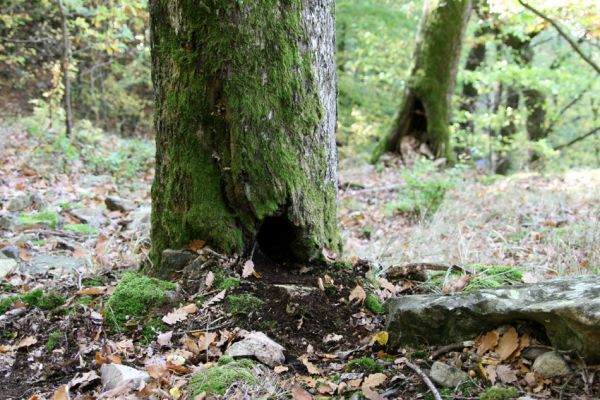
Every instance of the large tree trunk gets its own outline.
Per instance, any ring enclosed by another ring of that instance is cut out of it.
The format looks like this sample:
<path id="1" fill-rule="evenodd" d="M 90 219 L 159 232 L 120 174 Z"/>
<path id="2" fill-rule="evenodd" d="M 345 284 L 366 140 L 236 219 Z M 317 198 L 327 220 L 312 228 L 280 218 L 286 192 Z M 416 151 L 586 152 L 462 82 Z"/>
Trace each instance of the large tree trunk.
<path id="1" fill-rule="evenodd" d="M 402 153 L 403 137 L 413 137 L 419 143 L 424 143 L 436 157 L 450 157 L 450 145 L 449 122 L 451 97 L 454 89 L 463 36 L 470 12 L 471 0 L 426 0 L 414 54 L 411 74 L 407 81 L 400 111 L 393 128 L 384 145 L 384 150 Z"/>
<path id="2" fill-rule="evenodd" d="M 249 253 L 257 243 L 268 255 L 310 260 L 318 257 L 324 248 L 340 250 L 340 240 L 336 223 L 336 155 L 335 142 L 336 108 L 334 14 L 334 0 L 251 0 L 240 2 L 217 0 L 152 0 L 150 6 L 152 37 L 152 56 L 156 109 L 156 175 L 152 190 L 152 272 L 161 274 L 160 259 L 163 250 L 185 248 L 191 240 L 200 239 L 223 253 Z"/>

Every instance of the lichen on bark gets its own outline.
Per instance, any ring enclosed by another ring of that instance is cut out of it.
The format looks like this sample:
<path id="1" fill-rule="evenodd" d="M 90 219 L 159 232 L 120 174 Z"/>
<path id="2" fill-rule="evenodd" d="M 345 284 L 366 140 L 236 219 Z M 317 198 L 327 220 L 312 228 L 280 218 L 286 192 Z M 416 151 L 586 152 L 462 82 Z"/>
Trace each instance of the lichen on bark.
<path id="1" fill-rule="evenodd" d="M 425 143 L 436 157 L 444 157 L 451 158 L 449 121 L 450 111 L 450 100 L 454 89 L 463 36 L 471 8 L 471 0 L 426 0 L 413 58 L 411 73 L 407 80 L 399 114 L 391 132 L 375 152 L 375 159 L 384 151 L 400 152 L 402 139 L 407 136 L 411 136 L 421 143 Z"/>
<path id="2" fill-rule="evenodd" d="M 153 0 L 150 7 L 152 36 L 153 79 L 155 85 L 157 158 L 156 175 L 152 190 L 152 260 L 156 269 L 159 264 L 161 251 L 167 248 L 183 248 L 193 239 L 203 239 L 220 251 L 239 254 L 251 249 L 263 221 L 268 217 L 282 218 L 292 226 L 294 235 L 290 248 L 293 256 L 302 259 L 315 259 L 323 247 L 339 250 L 340 242 L 336 224 L 335 88 L 335 75 L 332 0 L 249 0 L 245 2 L 173 0 Z"/>

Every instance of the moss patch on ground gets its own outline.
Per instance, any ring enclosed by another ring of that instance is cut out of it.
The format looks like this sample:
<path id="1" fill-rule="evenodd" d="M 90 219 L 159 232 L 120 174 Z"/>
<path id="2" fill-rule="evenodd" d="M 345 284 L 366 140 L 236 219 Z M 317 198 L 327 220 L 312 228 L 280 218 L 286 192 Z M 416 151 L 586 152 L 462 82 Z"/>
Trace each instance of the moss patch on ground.
<path id="1" fill-rule="evenodd" d="M 87 224 L 65 224 L 63 229 L 70 231 L 75 232 L 86 235 L 94 235 L 98 233 L 97 229 Z"/>
<path id="2" fill-rule="evenodd" d="M 479 400 L 507 400 L 517 398 L 519 395 L 517 390 L 511 387 L 509 388 L 494 387 L 490 387 L 483 393 L 479 395 Z"/>
<path id="3" fill-rule="evenodd" d="M 123 275 L 121 280 L 107 302 L 105 310 L 105 321 L 113 328 L 120 331 L 128 321 L 149 317 L 150 310 L 165 304 L 168 298 L 167 292 L 176 289 L 176 285 L 173 283 L 153 278 L 137 273 L 128 272 Z"/>
<path id="4" fill-rule="evenodd" d="M 1 315 L 7 312 L 11 308 L 13 304 L 19 300 L 19 296 L 13 295 L 4 298 L 0 300 L 0 315 Z"/>
<path id="5" fill-rule="evenodd" d="M 380 302 L 376 296 L 372 294 L 368 294 L 364 302 L 365 308 L 368 308 L 367 309 L 375 314 L 379 314 L 383 312 L 384 311 L 384 307 L 382 303 Z"/>
<path id="6" fill-rule="evenodd" d="M 243 294 L 239 295 L 231 295 L 227 296 L 226 300 L 227 304 L 227 309 L 230 313 L 238 315 L 243 315 L 247 316 L 251 314 L 259 312 L 264 304 L 264 301 L 252 295 L 248 294 Z"/>
<path id="7" fill-rule="evenodd" d="M 56 346 L 62 337 L 62 334 L 58 332 L 52 332 L 48 337 L 45 348 L 46 348 L 47 352 L 52 352 L 56 347 Z"/>
<path id="8" fill-rule="evenodd" d="M 25 225 L 36 225 L 40 224 L 42 225 L 46 225 L 51 228 L 57 228 L 59 218 L 56 212 L 49 211 L 40 212 L 29 214 L 20 214 L 18 218 L 20 224 Z"/>
<path id="9" fill-rule="evenodd" d="M 188 388 L 192 394 L 192 398 L 203 392 L 215 394 L 219 395 L 223 395 L 230 386 L 237 382 L 244 382 L 250 384 L 258 384 L 258 379 L 252 373 L 253 362 L 245 359 L 234 361 L 228 357 L 222 357 L 224 362 L 219 361 L 218 365 L 207 369 L 196 374 L 191 379 Z"/>
<path id="10" fill-rule="evenodd" d="M 474 270 L 479 272 L 478 276 L 474 277 L 466 287 L 465 291 L 506 286 L 522 282 L 523 272 L 515 267 L 499 265 L 497 266 L 475 265 Z"/>
<path id="11" fill-rule="evenodd" d="M 351 372 L 355 372 L 374 373 L 383 371 L 383 367 L 377 364 L 375 360 L 367 357 L 362 357 L 350 361 L 346 366 L 346 371 Z"/>
<path id="12" fill-rule="evenodd" d="M 43 310 L 51 310 L 57 308 L 65 303 L 65 297 L 60 295 L 54 291 L 51 291 L 46 294 L 43 290 L 38 288 L 31 291 L 22 296 L 22 299 L 24 303 L 31 307 L 37 307 Z"/>

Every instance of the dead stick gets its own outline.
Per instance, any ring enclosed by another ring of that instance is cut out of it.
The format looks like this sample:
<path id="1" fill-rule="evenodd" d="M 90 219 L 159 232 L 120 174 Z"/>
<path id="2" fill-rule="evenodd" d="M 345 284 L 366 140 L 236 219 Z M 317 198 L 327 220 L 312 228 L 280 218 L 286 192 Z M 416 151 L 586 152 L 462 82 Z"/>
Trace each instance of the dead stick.
<path id="1" fill-rule="evenodd" d="M 431 392 L 435 400 L 443 400 L 439 392 L 435 386 L 429 378 L 422 369 L 415 364 L 412 363 L 405 358 L 401 358 L 399 362 L 404 364 L 414 371 L 424 382 Z"/>

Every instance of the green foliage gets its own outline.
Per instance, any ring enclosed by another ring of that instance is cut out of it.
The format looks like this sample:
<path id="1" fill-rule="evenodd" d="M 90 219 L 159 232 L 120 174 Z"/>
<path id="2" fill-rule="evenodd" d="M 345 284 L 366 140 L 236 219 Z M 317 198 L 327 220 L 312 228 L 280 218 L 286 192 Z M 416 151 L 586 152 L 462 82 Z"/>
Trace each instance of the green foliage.
<path id="1" fill-rule="evenodd" d="M 465 291 L 505 286 L 522 282 L 523 272 L 516 268 L 509 266 L 497 266 L 475 265 L 474 268 L 479 274 L 473 278 L 465 288 Z"/>
<path id="2" fill-rule="evenodd" d="M 45 347 L 47 352 L 49 353 L 53 351 L 63 336 L 64 335 L 58 332 L 53 332 L 49 334 Z"/>
<path id="3" fill-rule="evenodd" d="M 188 388 L 194 397 L 203 392 L 219 395 L 223 395 L 230 386 L 238 382 L 244 382 L 250 384 L 258 384 L 258 379 L 252 374 L 252 368 L 254 364 L 249 360 L 244 359 L 237 361 L 227 357 L 222 357 L 219 361 L 219 365 L 212 367 L 193 375 L 189 383 Z"/>
<path id="4" fill-rule="evenodd" d="M 370 293 L 369 293 L 366 298 L 364 302 L 364 305 L 367 309 L 375 314 L 379 314 L 383 312 L 384 311 L 384 307 L 383 305 L 376 296 Z"/>
<path id="5" fill-rule="evenodd" d="M 347 372 L 356 372 L 373 373 L 382 372 L 384 367 L 378 365 L 376 361 L 368 357 L 362 357 L 360 358 L 354 359 L 348 362 L 345 368 Z"/>
<path id="6" fill-rule="evenodd" d="M 457 167 L 439 171 L 435 163 L 426 159 L 419 159 L 411 169 L 405 170 L 402 174 L 405 181 L 404 185 L 400 188 L 398 200 L 388 205 L 390 209 L 417 216 L 428 217 L 433 215 L 441 205 L 447 191 L 455 186 L 462 175 L 462 169 Z"/>
<path id="7" fill-rule="evenodd" d="M 50 228 L 55 228 L 58 224 L 59 219 L 58 214 L 52 211 L 45 211 L 41 212 L 27 214 L 21 213 L 18 218 L 20 224 L 25 225 L 35 225 L 39 224 L 48 226 Z"/>
<path id="8" fill-rule="evenodd" d="M 123 329 L 123 325 L 129 321 L 146 318 L 150 316 L 150 310 L 162 305 L 167 301 L 167 292 L 175 289 L 177 287 L 173 283 L 153 278 L 137 273 L 127 272 L 123 276 L 106 304 L 105 315 L 105 321 L 113 328 L 118 331 Z M 150 330 L 155 326 L 150 324 Z"/>
<path id="9" fill-rule="evenodd" d="M 480 400 L 505 400 L 514 399 L 519 396 L 518 390 L 513 387 L 506 388 L 498 387 L 489 387 L 485 392 L 480 394 L 479 397 Z"/>
<path id="10" fill-rule="evenodd" d="M 98 233 L 98 231 L 96 228 L 92 227 L 88 224 L 65 224 L 63 227 L 64 230 L 72 231 L 86 235 L 94 235 Z"/>
<path id="11" fill-rule="evenodd" d="M 19 296 L 13 295 L 6 297 L 0 299 L 0 315 L 1 315 L 7 312 L 12 306 L 15 303 L 19 300 Z"/>
<path id="12" fill-rule="evenodd" d="M 45 294 L 42 289 L 38 288 L 31 291 L 22 296 L 22 299 L 24 303 L 31 307 L 37 307 L 43 310 L 52 310 L 64 304 L 66 300 L 65 297 L 60 295 L 53 290 Z"/>
<path id="13" fill-rule="evenodd" d="M 217 268 L 214 272 L 214 280 L 213 284 L 216 289 L 223 290 L 236 287 L 240 285 L 241 281 L 239 278 L 232 277 L 228 276 L 223 268 Z"/>
<path id="14" fill-rule="evenodd" d="M 237 315 L 241 315 L 248 316 L 255 313 L 259 312 L 264 304 L 264 301 L 252 295 L 248 294 L 243 294 L 239 295 L 230 295 L 226 297 L 227 307 L 228 312 Z"/>

